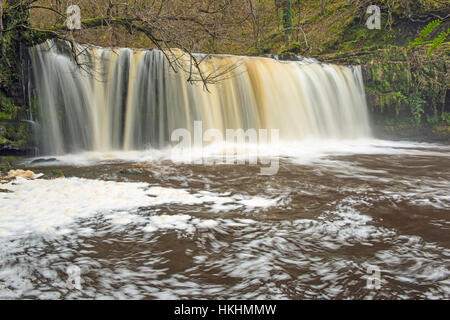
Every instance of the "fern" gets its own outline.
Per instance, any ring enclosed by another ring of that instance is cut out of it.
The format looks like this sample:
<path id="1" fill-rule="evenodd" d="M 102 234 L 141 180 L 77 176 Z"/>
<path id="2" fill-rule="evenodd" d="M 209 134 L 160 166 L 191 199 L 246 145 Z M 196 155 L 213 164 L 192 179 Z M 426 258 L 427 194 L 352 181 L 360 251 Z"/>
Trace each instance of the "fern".
<path id="1" fill-rule="evenodd" d="M 420 35 L 424 38 L 427 38 L 431 33 L 432 32 L 442 23 L 442 21 L 437 19 L 429 23 L 422 31 Z"/>
<path id="2" fill-rule="evenodd" d="M 415 93 L 409 96 L 409 101 L 411 113 L 417 125 L 420 125 L 422 121 L 422 115 L 425 114 L 425 109 L 424 111 L 423 107 L 426 103 L 426 101 L 422 99 L 419 95 Z"/>
<path id="3" fill-rule="evenodd" d="M 447 123 L 448 124 L 450 124 L 450 112 L 442 112 L 441 116 L 441 120 Z"/>
<path id="4" fill-rule="evenodd" d="M 444 42 L 450 33 L 450 28 L 446 30 L 448 31 L 443 31 L 443 32 L 439 34 L 439 36 L 434 39 L 431 43 L 431 46 L 427 53 L 426 57 L 428 58 L 432 53 L 434 51 Z"/>
<path id="5" fill-rule="evenodd" d="M 439 27 L 442 22 L 442 21 L 438 19 L 431 22 L 425 26 L 418 37 L 414 39 L 414 41 L 410 43 L 410 44 L 407 50 L 408 52 L 417 46 L 422 45 L 429 43 L 431 43 L 431 41 L 426 41 L 426 38 L 438 27 Z M 445 36 L 444 39 L 445 41 Z"/>

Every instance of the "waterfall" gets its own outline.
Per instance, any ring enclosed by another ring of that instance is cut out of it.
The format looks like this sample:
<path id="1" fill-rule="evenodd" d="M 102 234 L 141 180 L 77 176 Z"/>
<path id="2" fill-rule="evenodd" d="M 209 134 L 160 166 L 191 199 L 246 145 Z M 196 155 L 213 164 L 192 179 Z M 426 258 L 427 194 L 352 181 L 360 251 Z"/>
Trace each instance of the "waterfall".
<path id="1" fill-rule="evenodd" d="M 41 152 L 45 154 L 60 154 L 90 150 L 106 151 L 111 150 L 135 150 L 147 148 L 161 148 L 169 145 L 171 132 L 182 127 L 193 131 L 194 121 L 202 121 L 204 129 L 217 129 L 223 131 L 227 129 L 279 129 L 281 140 L 296 141 L 309 138 L 316 139 L 351 139 L 370 136 L 367 109 L 360 67 L 347 67 L 308 61 L 284 62 L 269 58 L 215 55 L 208 57 L 197 55 L 197 59 L 205 59 L 200 66 L 205 74 L 224 74 L 220 80 L 205 87 L 201 82 L 188 83 L 189 74 L 180 70 L 179 66 L 172 67 L 162 51 L 103 48 L 76 44 L 77 63 L 73 60 L 68 43 L 52 40 L 30 49 L 33 73 L 32 82 L 38 103 L 38 118 L 41 128 L 39 137 Z M 179 64 L 189 68 L 189 56 L 178 51 Z"/>

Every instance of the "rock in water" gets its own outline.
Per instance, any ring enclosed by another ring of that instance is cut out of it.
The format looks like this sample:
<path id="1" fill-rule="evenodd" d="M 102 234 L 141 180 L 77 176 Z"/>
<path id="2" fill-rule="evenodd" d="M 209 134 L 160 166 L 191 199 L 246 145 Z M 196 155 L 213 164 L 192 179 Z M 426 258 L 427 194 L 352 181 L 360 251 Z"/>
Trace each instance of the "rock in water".
<path id="1" fill-rule="evenodd" d="M 54 162 L 59 161 L 55 158 L 41 158 L 39 159 L 34 160 L 30 163 L 33 164 L 37 164 L 41 163 Z"/>
<path id="2" fill-rule="evenodd" d="M 26 170 L 17 169 L 19 170 L 11 170 L 9 171 L 7 176 L 6 179 L 11 180 L 18 177 L 22 178 L 27 179 L 33 180 L 38 178 L 42 176 L 44 174 L 36 174 L 33 172 L 29 170 L 25 171 Z"/>

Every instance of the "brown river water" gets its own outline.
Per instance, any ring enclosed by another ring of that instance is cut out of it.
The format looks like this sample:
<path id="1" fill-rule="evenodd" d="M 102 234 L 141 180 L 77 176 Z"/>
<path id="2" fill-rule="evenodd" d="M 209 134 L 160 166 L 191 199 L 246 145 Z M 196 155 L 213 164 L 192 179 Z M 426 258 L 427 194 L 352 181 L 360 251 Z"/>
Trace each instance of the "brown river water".
<path id="1" fill-rule="evenodd" d="M 0 200 L 0 298 L 86 299 L 450 299 L 450 147 L 446 145 L 369 140 L 356 143 L 331 144 L 320 148 L 303 145 L 281 156 L 278 174 L 270 176 L 260 175 L 260 165 L 211 165 L 183 164 L 151 153 L 87 154 L 58 157 L 58 161 L 31 164 L 32 159 L 21 162 L 23 167 L 45 175 L 39 179 L 1 185 Z M 80 289 L 69 286 L 70 266 L 79 268 Z M 379 286 L 369 286 L 375 273 L 379 269 Z M 61 170 L 66 178 L 53 178 L 56 169 Z"/>

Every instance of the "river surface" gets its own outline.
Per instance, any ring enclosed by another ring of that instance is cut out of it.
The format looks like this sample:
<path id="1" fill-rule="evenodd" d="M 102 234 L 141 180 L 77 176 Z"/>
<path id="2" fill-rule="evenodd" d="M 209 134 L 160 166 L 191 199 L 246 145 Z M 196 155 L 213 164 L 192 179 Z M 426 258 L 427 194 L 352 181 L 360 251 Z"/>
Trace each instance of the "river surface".
<path id="1" fill-rule="evenodd" d="M 260 165 L 229 165 L 183 164 L 161 152 L 89 153 L 57 157 L 57 161 L 32 164 L 33 159 L 22 161 L 22 167 L 44 174 L 40 179 L 29 181 L 22 180 L 0 185 L 0 262 L 0 298 L 83 299 L 437 299 L 450 299 L 450 147 L 446 145 L 372 140 L 350 142 L 304 143 L 279 149 L 280 160 L 278 174 L 270 176 L 260 175 Z M 73 267 L 80 270 L 80 288 L 74 288 Z M 52 178 L 56 169 L 61 170 L 66 178 Z"/>

